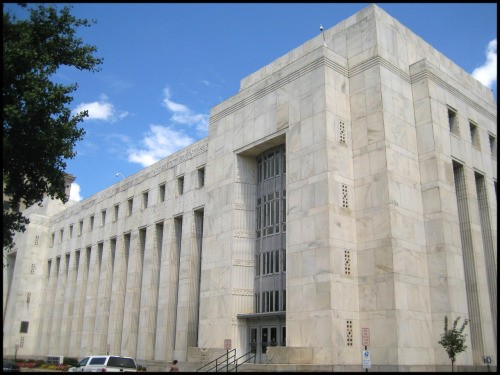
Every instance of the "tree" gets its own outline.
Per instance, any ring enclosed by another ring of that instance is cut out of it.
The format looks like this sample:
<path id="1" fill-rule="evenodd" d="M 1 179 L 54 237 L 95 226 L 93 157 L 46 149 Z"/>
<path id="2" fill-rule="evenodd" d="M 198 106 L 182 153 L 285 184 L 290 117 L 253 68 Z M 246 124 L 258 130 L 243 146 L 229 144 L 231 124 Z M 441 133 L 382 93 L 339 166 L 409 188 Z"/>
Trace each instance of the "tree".
<path id="1" fill-rule="evenodd" d="M 69 94 L 77 89 L 76 83 L 67 86 L 51 82 L 51 78 L 62 65 L 93 72 L 99 71 L 103 60 L 93 55 L 97 51 L 95 46 L 84 44 L 76 34 L 77 28 L 90 26 L 94 21 L 76 18 L 70 14 L 70 7 L 66 6 L 59 10 L 51 6 L 40 5 L 29 10 L 30 16 L 28 20 L 19 20 L 4 9 L 3 18 L 3 192 L 4 198 L 3 221 L 3 248 L 13 248 L 13 237 L 16 231 L 24 231 L 29 221 L 19 211 L 20 205 L 30 206 L 36 203 L 40 204 L 45 196 L 66 201 L 64 176 L 65 177 L 66 160 L 75 157 L 74 145 L 84 137 L 84 130 L 76 125 L 89 115 L 85 110 L 73 116 L 68 106 L 73 99 Z M 26 9 L 27 4 L 18 4 Z"/>
<path id="2" fill-rule="evenodd" d="M 444 318 L 444 333 L 441 335 L 441 339 L 438 343 L 443 346 L 452 362 L 452 373 L 453 371 L 453 365 L 456 359 L 456 356 L 467 349 L 465 342 L 467 334 L 462 333 L 469 322 L 469 320 L 465 319 L 460 329 L 457 329 L 458 323 L 461 318 L 457 317 L 453 323 L 452 329 L 448 329 L 448 318 L 446 315 Z"/>

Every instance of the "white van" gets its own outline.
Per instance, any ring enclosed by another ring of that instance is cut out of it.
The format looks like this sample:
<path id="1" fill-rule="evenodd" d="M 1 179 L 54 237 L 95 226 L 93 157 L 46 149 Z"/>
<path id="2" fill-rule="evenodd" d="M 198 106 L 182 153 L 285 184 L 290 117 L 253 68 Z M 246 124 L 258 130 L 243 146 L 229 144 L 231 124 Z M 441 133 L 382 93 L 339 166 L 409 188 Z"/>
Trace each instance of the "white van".
<path id="1" fill-rule="evenodd" d="M 89 356 L 84 358 L 80 361 L 76 367 L 72 367 L 69 371 L 74 372 L 137 372 L 137 367 L 135 362 L 133 358 L 129 357 L 116 356 L 110 355 L 97 355 L 95 356 Z"/>

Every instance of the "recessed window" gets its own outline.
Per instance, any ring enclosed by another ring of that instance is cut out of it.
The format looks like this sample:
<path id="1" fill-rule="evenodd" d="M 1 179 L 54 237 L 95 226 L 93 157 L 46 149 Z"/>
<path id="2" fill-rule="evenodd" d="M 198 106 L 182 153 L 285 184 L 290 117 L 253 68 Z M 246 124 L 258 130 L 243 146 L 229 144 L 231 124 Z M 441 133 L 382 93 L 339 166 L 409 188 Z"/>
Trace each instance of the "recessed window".
<path id="1" fill-rule="evenodd" d="M 453 109 L 449 107 L 448 108 L 448 115 L 450 132 L 458 136 L 460 135 L 459 128 L 457 112 Z"/>
<path id="2" fill-rule="evenodd" d="M 159 186 L 159 202 L 164 202 L 165 200 L 165 194 L 166 184 L 164 183 L 160 185 Z"/>
<path id="3" fill-rule="evenodd" d="M 479 135 L 479 131 L 477 125 L 471 122 L 469 122 L 471 136 L 471 140 L 472 144 L 475 148 L 480 149 Z"/>
<path id="4" fill-rule="evenodd" d="M 203 167 L 201 168 L 199 168 L 197 172 L 198 182 L 198 188 L 204 187 L 205 183 L 205 168 Z"/>
<path id="5" fill-rule="evenodd" d="M 182 195 L 184 191 L 184 176 L 182 176 L 177 179 L 178 195 Z"/>
<path id="6" fill-rule="evenodd" d="M 60 232 L 60 242 L 62 242 L 63 238 L 64 229 L 61 229 Z"/>
<path id="7" fill-rule="evenodd" d="M 51 246 L 53 246 L 55 241 L 55 233 L 52 233 L 51 238 Z"/>
<path id="8" fill-rule="evenodd" d="M 128 208 L 128 213 L 127 211 L 128 216 L 132 215 L 133 203 L 133 198 L 129 198 L 127 202 Z"/>
<path id="9" fill-rule="evenodd" d="M 73 236 L 73 225 L 70 225 L 69 228 L 69 235 L 71 239 Z"/>
<path id="10" fill-rule="evenodd" d="M 497 158 L 497 143 L 495 135 L 489 134 L 489 141 L 490 145 L 491 157 L 495 159 Z"/>
<path id="11" fill-rule="evenodd" d="M 27 321 L 21 321 L 20 332 L 21 333 L 28 333 L 29 322 Z"/>
<path id="12" fill-rule="evenodd" d="M 83 221 L 82 219 L 79 223 L 79 231 L 78 235 L 81 236 L 83 231 Z"/>
<path id="13" fill-rule="evenodd" d="M 114 207 L 114 215 L 113 220 L 116 221 L 118 220 L 119 208 L 119 204 L 116 204 Z"/>
<path id="14" fill-rule="evenodd" d="M 148 198 L 149 192 L 147 191 L 145 192 L 143 192 L 142 197 L 142 203 L 143 209 L 147 208 L 148 206 Z"/>
<path id="15" fill-rule="evenodd" d="M 101 213 L 101 226 L 104 226 L 105 224 L 106 214 L 106 210 L 102 210 Z"/>
<path id="16" fill-rule="evenodd" d="M 94 226 L 94 215 L 93 215 L 91 216 L 90 217 L 89 226 L 90 230 L 93 230 Z"/>

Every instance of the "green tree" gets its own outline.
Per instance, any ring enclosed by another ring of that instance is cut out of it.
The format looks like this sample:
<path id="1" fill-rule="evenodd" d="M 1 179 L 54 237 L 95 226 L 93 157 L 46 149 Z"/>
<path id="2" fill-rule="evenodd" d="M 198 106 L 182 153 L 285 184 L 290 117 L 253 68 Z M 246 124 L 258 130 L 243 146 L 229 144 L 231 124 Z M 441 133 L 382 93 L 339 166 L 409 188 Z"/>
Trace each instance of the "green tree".
<path id="1" fill-rule="evenodd" d="M 452 373 L 453 371 L 453 365 L 456 359 L 456 356 L 467 349 L 467 347 L 465 344 L 467 334 L 463 333 L 466 327 L 469 322 L 466 318 L 458 330 L 458 323 L 461 318 L 459 317 L 456 318 L 451 329 L 448 329 L 448 318 L 446 315 L 444 318 L 444 332 L 441 336 L 440 342 L 439 340 L 438 343 L 443 346 L 448 355 L 451 360 L 452 364 Z"/>
<path id="2" fill-rule="evenodd" d="M 76 34 L 78 27 L 90 27 L 95 21 L 74 18 L 70 13 L 71 8 L 67 6 L 57 9 L 51 6 L 39 5 L 28 10 L 30 15 L 29 19 L 20 20 L 4 9 L 3 18 L 3 193 L 4 197 L 3 220 L 3 248 L 12 248 L 15 231 L 24 231 L 29 221 L 18 210 L 21 205 L 30 206 L 36 203 L 41 203 L 45 195 L 66 202 L 64 177 L 65 177 L 66 160 L 75 157 L 74 145 L 84 137 L 84 130 L 76 125 L 89 115 L 85 110 L 73 116 L 68 106 L 73 99 L 69 94 L 77 89 L 76 83 L 67 86 L 55 83 L 50 80 L 62 65 L 92 72 L 99 71 L 103 60 L 93 55 L 97 51 L 95 46 L 85 44 Z M 27 8 L 27 4 L 19 4 L 20 7 Z"/>

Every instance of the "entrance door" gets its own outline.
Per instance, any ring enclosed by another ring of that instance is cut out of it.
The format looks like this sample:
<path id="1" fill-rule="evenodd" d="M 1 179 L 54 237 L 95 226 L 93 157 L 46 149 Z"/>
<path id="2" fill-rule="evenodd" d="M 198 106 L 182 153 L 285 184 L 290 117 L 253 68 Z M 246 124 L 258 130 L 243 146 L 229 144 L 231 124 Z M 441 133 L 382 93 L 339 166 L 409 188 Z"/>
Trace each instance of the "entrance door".
<path id="1" fill-rule="evenodd" d="M 267 356 L 267 351 L 270 346 L 282 346 L 284 339 L 280 334 L 281 333 L 277 326 L 272 325 L 266 326 L 255 327 L 250 327 L 250 351 L 256 355 L 256 363 L 268 363 Z"/>

